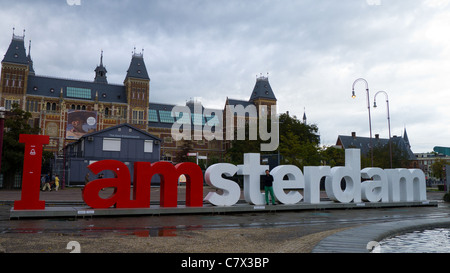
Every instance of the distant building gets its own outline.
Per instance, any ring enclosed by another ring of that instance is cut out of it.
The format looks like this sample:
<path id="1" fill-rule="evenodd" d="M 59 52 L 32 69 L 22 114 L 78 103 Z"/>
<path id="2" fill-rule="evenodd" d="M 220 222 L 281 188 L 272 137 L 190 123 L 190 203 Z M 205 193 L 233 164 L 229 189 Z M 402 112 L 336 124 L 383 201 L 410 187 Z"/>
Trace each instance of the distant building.
<path id="1" fill-rule="evenodd" d="M 369 137 L 360 137 L 356 136 L 356 132 L 352 132 L 352 135 L 350 136 L 339 135 L 337 140 L 336 145 L 345 149 L 352 148 L 357 148 L 361 150 L 361 155 L 369 156 L 370 152 L 370 146 L 371 142 Z M 406 129 L 405 129 L 403 137 L 393 136 L 391 139 L 393 144 L 394 144 L 401 150 L 405 152 L 411 162 L 411 167 L 417 167 L 416 157 L 412 151 L 407 134 Z M 372 137 L 372 143 L 373 147 L 381 147 L 389 145 L 389 139 L 380 138 L 377 133 L 373 139 Z"/>
<path id="2" fill-rule="evenodd" d="M 203 106 L 200 101 L 193 99 L 186 102 L 185 109 L 185 113 L 180 112 L 176 113 L 176 116 L 172 116 L 171 111 L 176 105 L 150 102 L 149 107 L 149 111 L 148 132 L 158 137 L 162 140 L 161 155 L 162 159 L 168 161 L 175 161 L 178 153 L 180 153 L 185 143 L 189 143 L 193 153 L 197 153 L 204 158 L 221 160 L 225 152 L 225 148 L 223 144 L 223 129 L 222 121 L 218 119 L 222 114 L 222 109 L 208 109 Z M 191 140 L 186 140 L 174 141 L 171 130 L 175 123 L 181 124 L 183 130 L 188 129 L 191 131 L 190 136 Z M 217 134 L 215 139 L 208 141 L 203 136 L 203 130 L 206 125 L 212 126 Z"/>
<path id="3" fill-rule="evenodd" d="M 225 104 L 224 109 L 215 109 L 205 108 L 199 101 L 192 99 L 186 102 L 186 106 L 191 113 L 190 120 L 182 119 L 178 116 L 173 118 L 171 115 L 171 109 L 177 105 L 149 102 L 149 114 L 148 131 L 162 140 L 162 149 L 161 153 L 164 160 L 173 161 L 176 156 L 180 151 L 185 141 L 174 141 L 171 134 L 172 127 L 175 122 L 182 123 L 188 123 L 191 129 L 191 138 L 192 152 L 210 158 L 215 158 L 221 160 L 227 150 L 231 146 L 231 142 L 227 140 L 226 136 L 227 130 L 230 130 L 230 125 L 225 121 L 226 105 L 236 106 L 240 105 L 245 108 L 250 105 L 255 106 L 257 110 L 260 105 L 264 105 L 268 106 L 268 116 L 271 112 L 270 105 L 276 105 L 277 101 L 269 82 L 268 77 L 260 76 L 257 79 L 249 100 L 240 100 L 227 98 Z M 194 135 L 201 135 L 205 125 L 214 126 L 215 139 L 209 141 L 203 138 L 200 141 L 195 139 Z M 238 124 L 236 115 L 234 122 L 233 128 L 246 125 L 242 124 Z"/>
<path id="4" fill-rule="evenodd" d="M 99 63 L 93 70 L 93 81 L 65 79 L 64 68 L 61 66 L 61 74 L 57 76 L 41 76 L 36 73 L 34 64 L 31 56 L 31 40 L 27 51 L 25 47 L 25 36 L 15 35 L 13 31 L 12 39 L 1 63 L 0 94 L 0 105 L 10 110 L 15 102 L 20 108 L 31 113 L 32 117 L 29 121 L 30 126 L 42 128 L 40 134 L 50 135 L 50 144 L 45 146 L 45 150 L 54 152 L 62 167 L 64 160 L 64 147 L 77 141 L 85 135 L 125 123 L 154 135 L 161 140 L 161 160 L 173 161 L 184 145 L 186 141 L 176 141 L 172 138 L 171 129 L 174 123 L 180 117 L 172 117 L 171 111 L 175 104 L 166 104 L 150 101 L 150 77 L 144 61 L 143 52 L 132 52 L 131 59 L 123 84 L 112 84 L 108 82 L 107 71 L 101 51 Z M 276 99 L 267 77 L 261 76 L 256 78 L 256 83 L 248 101 L 227 99 L 224 105 L 272 105 L 276 105 Z M 221 159 L 229 146 L 229 142 L 218 139 L 210 141 L 203 139 L 191 141 L 193 152 L 209 158 L 214 157 Z M 212 124 L 220 126 L 227 126 L 218 120 L 216 116 L 207 115 L 203 112 L 206 108 L 200 105 L 202 113 L 191 115 L 192 134 L 198 134 L 201 127 Z M 189 100 L 186 104 L 194 114 L 193 107 L 199 105 L 198 101 Z M 217 129 L 217 134 L 222 134 L 223 140 L 226 128 Z"/>
<path id="5" fill-rule="evenodd" d="M 271 106 L 277 106 L 277 100 L 267 77 L 261 75 L 260 77 L 257 77 L 255 85 L 248 101 L 244 100 L 232 99 L 227 97 L 224 108 L 224 112 L 225 114 L 227 106 L 236 108 L 236 106 L 242 106 L 246 108 L 250 105 L 255 107 L 257 112 L 257 116 L 264 115 L 270 119 L 271 113 Z M 237 113 L 234 119 L 234 123 L 236 127 L 230 125 L 224 122 L 224 136 L 231 130 L 233 130 L 237 127 L 245 127 L 245 124 L 239 124 Z M 244 118 L 246 119 L 245 123 L 248 124 L 254 122 L 256 122 L 256 118 L 251 117 L 247 111 Z M 263 105 L 267 106 L 267 113 L 259 113 L 259 106 Z M 225 143 L 225 150 L 230 148 L 232 144 L 230 140 L 226 140 Z"/>
<path id="6" fill-rule="evenodd" d="M 450 165 L 450 155 L 444 153 L 449 148 L 445 149 L 444 147 L 434 147 L 434 152 L 428 153 L 417 153 L 415 154 L 418 165 L 419 168 L 424 171 L 425 174 L 427 179 L 433 177 L 432 165 L 438 161 L 444 161 L 444 167 L 447 171 L 447 169 L 445 165 Z"/>
<path id="7" fill-rule="evenodd" d="M 67 185 L 82 184 L 88 171 L 87 166 L 97 161 L 108 159 L 122 161 L 129 169 L 132 175 L 134 167 L 134 162 L 157 162 L 160 158 L 160 139 L 142 130 L 128 124 L 121 124 L 109 128 L 84 135 L 74 142 L 66 146 L 66 171 Z M 96 177 L 90 176 L 91 180 Z"/>
<path id="8" fill-rule="evenodd" d="M 450 147 L 445 147 L 437 146 L 433 148 L 433 150 L 436 154 L 443 155 L 447 157 L 450 157 Z"/>
<path id="9" fill-rule="evenodd" d="M 100 57 L 100 64 L 96 67 L 93 81 L 83 81 L 64 78 L 64 71 L 57 77 L 40 76 L 36 74 L 31 56 L 31 40 L 27 55 L 24 42 L 25 36 L 14 35 L 1 63 L 0 105 L 9 110 L 15 102 L 23 109 L 31 113 L 32 117 L 29 122 L 31 126 L 41 128 L 41 134 L 50 135 L 50 143 L 44 149 L 61 154 L 64 146 L 78 139 L 85 134 L 103 129 L 123 123 L 128 123 L 146 131 L 147 127 L 150 81 L 142 53 L 133 52 L 131 60 L 123 85 L 109 84 L 107 80 L 107 71 L 103 63 L 103 51 Z"/>

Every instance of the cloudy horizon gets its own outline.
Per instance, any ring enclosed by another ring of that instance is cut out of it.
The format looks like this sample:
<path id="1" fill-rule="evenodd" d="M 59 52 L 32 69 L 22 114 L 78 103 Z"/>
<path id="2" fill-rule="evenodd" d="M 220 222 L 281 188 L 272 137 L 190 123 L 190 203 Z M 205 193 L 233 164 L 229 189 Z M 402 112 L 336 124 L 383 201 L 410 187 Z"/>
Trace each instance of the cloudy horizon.
<path id="1" fill-rule="evenodd" d="M 402 136 L 405 127 L 414 153 L 431 152 L 434 146 L 450 147 L 450 129 L 446 125 L 450 117 L 450 111 L 446 111 L 449 84 L 446 79 L 450 72 L 450 41 L 445 37 L 450 27 L 450 0 L 347 0 L 343 1 L 319 0 L 227 0 L 170 0 L 134 1 L 68 0 L 46 1 L 44 0 L 2 1 L 0 47 L 5 54 L 10 42 L 13 29 L 16 35 L 22 35 L 25 28 L 25 45 L 31 39 L 31 53 L 36 74 L 89 81 L 94 80 L 94 69 L 99 63 L 102 50 L 109 83 L 123 84 L 133 51 L 142 52 L 150 78 L 150 102 L 182 105 L 191 98 L 200 98 L 205 107 L 223 109 L 226 98 L 248 100 L 258 75 L 269 75 L 269 81 L 277 99 L 279 113 L 289 112 L 300 119 L 305 109 L 309 123 L 317 124 L 321 137 L 321 145 L 335 145 L 338 135 L 349 135 L 354 131 L 360 136 L 369 136 L 367 101 L 364 82 L 358 82 L 355 87 L 356 99 L 351 98 L 352 83 L 359 78 L 364 78 L 369 84 L 371 107 L 377 90 L 387 91 L 389 97 L 392 135 Z M 382 139 L 388 137 L 386 102 L 383 93 L 377 96 L 377 108 L 371 108 L 373 135 L 379 134 Z"/>

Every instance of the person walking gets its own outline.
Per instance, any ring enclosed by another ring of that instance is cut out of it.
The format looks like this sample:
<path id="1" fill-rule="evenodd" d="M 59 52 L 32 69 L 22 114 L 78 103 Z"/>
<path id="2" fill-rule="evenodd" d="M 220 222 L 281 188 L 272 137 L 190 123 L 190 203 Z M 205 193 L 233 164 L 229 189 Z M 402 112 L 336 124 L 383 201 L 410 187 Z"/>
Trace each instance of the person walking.
<path id="1" fill-rule="evenodd" d="M 50 177 L 50 173 L 46 175 L 45 178 L 45 183 L 43 189 L 44 192 L 48 187 L 49 192 L 50 190 L 51 192 L 51 187 L 50 183 L 51 179 Z"/>
<path id="2" fill-rule="evenodd" d="M 59 187 L 59 179 L 58 175 L 55 175 L 55 191 L 58 191 Z"/>
<path id="3" fill-rule="evenodd" d="M 265 171 L 265 175 L 263 178 L 263 183 L 265 191 L 265 199 L 266 205 L 269 205 L 269 192 L 271 196 L 272 205 L 276 205 L 275 200 L 273 189 L 273 181 L 274 181 L 273 177 L 268 170 Z"/>
<path id="4" fill-rule="evenodd" d="M 42 175 L 41 180 L 41 190 L 44 191 L 44 188 L 46 180 L 46 176 L 44 175 Z"/>
<path id="5" fill-rule="evenodd" d="M 89 173 L 90 172 L 87 172 L 85 178 L 85 186 L 90 182 Z"/>

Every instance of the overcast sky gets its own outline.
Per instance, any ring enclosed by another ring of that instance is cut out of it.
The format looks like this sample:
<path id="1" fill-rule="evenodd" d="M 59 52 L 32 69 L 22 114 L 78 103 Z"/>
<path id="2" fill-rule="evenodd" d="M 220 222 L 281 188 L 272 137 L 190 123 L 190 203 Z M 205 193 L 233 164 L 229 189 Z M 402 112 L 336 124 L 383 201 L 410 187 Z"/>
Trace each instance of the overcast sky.
<path id="1" fill-rule="evenodd" d="M 151 79 L 150 101 L 183 105 L 191 98 L 200 98 L 205 107 L 222 109 L 227 98 L 249 100 L 257 75 L 267 75 L 278 101 L 278 111 L 282 113 L 287 111 L 301 119 L 305 108 L 308 121 L 319 126 L 322 145 L 334 145 L 338 135 L 349 135 L 354 131 L 360 136 L 369 136 L 367 100 L 364 81 L 355 85 L 357 98 L 351 99 L 352 83 L 362 77 L 369 83 L 371 105 L 378 90 L 386 91 L 389 96 L 392 135 L 402 135 L 405 127 L 414 152 L 429 152 L 436 146 L 450 147 L 450 79 L 450 0 L 175 0 L 131 0 L 127 1 L 101 0 L 22 0 L 8 1 L 0 0 L 0 51 L 5 53 L 11 40 L 13 26 L 17 35 L 22 35 L 24 28 L 26 44 L 32 40 L 31 54 L 36 74 L 92 81 L 103 49 L 109 83 L 123 84 L 134 46 L 139 53 L 143 48 L 145 63 Z M 380 94 L 376 97 L 378 108 L 371 108 L 373 133 L 388 138 L 387 110 L 385 96 Z"/>

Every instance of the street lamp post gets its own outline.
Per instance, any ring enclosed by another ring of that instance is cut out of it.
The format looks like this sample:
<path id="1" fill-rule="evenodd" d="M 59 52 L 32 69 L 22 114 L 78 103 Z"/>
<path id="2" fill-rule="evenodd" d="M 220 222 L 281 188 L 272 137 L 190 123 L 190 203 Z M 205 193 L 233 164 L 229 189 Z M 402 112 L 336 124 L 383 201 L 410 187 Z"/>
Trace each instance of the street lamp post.
<path id="1" fill-rule="evenodd" d="M 3 137 L 4 126 L 5 118 L 5 109 L 4 107 L 0 107 L 0 170 L 1 172 L 2 155 Z"/>
<path id="2" fill-rule="evenodd" d="M 371 117 L 370 108 L 370 100 L 368 84 L 366 80 L 362 78 L 359 78 L 354 81 L 352 88 L 352 98 L 354 98 L 356 97 L 354 88 L 356 83 L 360 81 L 364 81 L 365 83 L 367 95 L 367 102 L 368 108 L 369 122 L 370 140 L 370 148 L 371 162 L 372 168 L 374 164 L 373 159 L 373 154 L 372 135 Z"/>
<path id="3" fill-rule="evenodd" d="M 393 168 L 392 149 L 391 131 L 390 120 L 390 116 L 389 103 L 388 94 L 384 91 L 379 91 L 375 94 L 374 99 L 374 106 L 372 107 L 376 108 L 377 107 L 376 102 L 376 96 L 380 93 L 384 93 L 386 98 L 387 108 L 387 118 L 388 122 L 389 138 L 389 142 L 390 160 L 390 167 Z"/>

